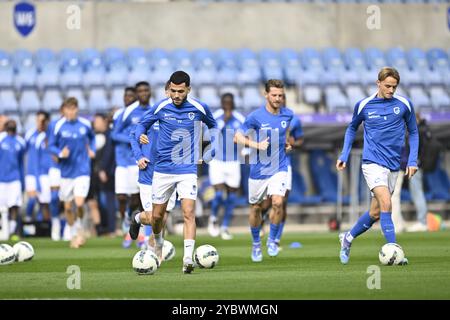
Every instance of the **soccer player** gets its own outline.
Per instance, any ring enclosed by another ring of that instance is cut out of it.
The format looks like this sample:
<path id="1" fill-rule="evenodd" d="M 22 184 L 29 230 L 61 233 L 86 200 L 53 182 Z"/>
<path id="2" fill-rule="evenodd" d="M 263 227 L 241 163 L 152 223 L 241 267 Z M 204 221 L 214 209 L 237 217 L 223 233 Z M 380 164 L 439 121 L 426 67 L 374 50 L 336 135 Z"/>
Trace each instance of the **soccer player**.
<path id="1" fill-rule="evenodd" d="M 34 205 L 37 199 L 41 208 L 44 220 L 48 221 L 50 218 L 49 204 L 51 199 L 51 193 L 48 173 L 52 159 L 47 147 L 47 130 L 50 119 L 50 115 L 44 111 L 38 111 L 36 114 L 36 128 L 30 129 L 27 133 L 25 139 L 27 146 L 27 174 L 25 177 L 25 185 L 29 200 L 26 211 L 27 217 L 31 217 L 33 212 Z"/>
<path id="2" fill-rule="evenodd" d="M 237 129 L 241 127 L 245 120 L 244 116 L 235 110 L 234 96 L 230 93 L 226 93 L 221 96 L 221 109 L 213 113 L 213 115 L 220 131 L 219 140 L 217 145 L 218 149 L 214 159 L 209 162 L 209 179 L 215 190 L 215 194 L 211 208 L 211 214 L 208 225 L 208 231 L 211 236 L 216 237 L 220 234 L 223 240 L 229 240 L 233 238 L 228 229 L 229 225 L 231 221 L 236 200 L 236 193 L 239 186 L 241 177 L 240 170 L 240 163 L 238 159 L 238 149 L 233 140 Z M 225 210 L 223 220 L 220 229 L 217 226 L 217 217 L 221 205 L 224 205 Z"/>
<path id="3" fill-rule="evenodd" d="M 118 114 L 116 114 L 113 130 L 111 136 L 116 145 L 116 157 L 115 186 L 116 192 L 119 202 L 119 210 L 124 217 L 124 227 L 125 231 L 128 220 L 128 217 L 125 218 L 126 205 L 128 196 L 130 200 L 128 205 L 131 212 L 140 208 L 140 201 L 138 181 L 139 177 L 139 169 L 133 156 L 131 148 L 129 136 L 132 129 L 139 121 L 144 113 L 150 108 L 149 104 L 151 96 L 150 84 L 144 81 L 136 84 L 135 89 L 138 100 L 125 108 Z M 133 241 L 127 233 L 123 242 L 123 248 L 129 248 Z M 128 97 L 130 90 L 125 90 L 124 102 L 131 101 L 131 97 Z"/>
<path id="4" fill-rule="evenodd" d="M 252 261 L 257 262 L 262 261 L 260 233 L 262 217 L 261 212 L 262 203 L 266 198 L 270 197 L 272 209 L 269 217 L 271 222 L 268 244 L 268 254 L 273 257 L 278 255 L 279 249 L 275 241 L 283 215 L 283 203 L 286 192 L 287 182 L 287 159 L 286 152 L 291 148 L 287 141 L 289 133 L 289 127 L 293 117 L 293 113 L 289 108 L 283 108 L 284 82 L 272 79 L 265 83 L 265 92 L 266 104 L 248 115 L 242 127 L 242 132 L 238 131 L 235 136 L 235 142 L 253 148 L 250 158 L 249 196 L 250 210 L 249 220 L 253 241 L 253 246 L 251 255 Z"/>
<path id="5" fill-rule="evenodd" d="M 26 144 L 23 138 L 17 135 L 17 126 L 15 120 L 6 120 L 4 127 L 4 131 L 0 133 L 0 206 L 8 208 L 9 214 L 9 234 L 17 234 L 17 221 L 19 210 L 22 204 L 22 192 L 24 184 L 24 174 L 23 161 Z"/>
<path id="6" fill-rule="evenodd" d="M 55 125 L 53 134 L 49 143 L 49 149 L 54 155 L 58 157 L 61 171 L 60 200 L 64 202 L 64 209 L 67 221 L 71 235 L 70 248 L 78 248 L 85 243 L 84 233 L 82 227 L 81 220 L 84 214 L 84 203 L 89 190 L 90 181 L 91 161 L 95 156 L 95 140 L 90 121 L 78 116 L 78 102 L 76 98 L 71 97 L 64 100 L 64 109 L 65 117 L 61 118 Z M 72 210 L 72 201 L 74 200 L 77 211 L 75 214 Z"/>
<path id="7" fill-rule="evenodd" d="M 286 193 L 284 198 L 283 207 L 283 214 L 282 218 L 277 234 L 275 238 L 275 242 L 281 250 L 280 243 L 286 220 L 287 216 L 287 207 L 288 197 L 290 192 L 292 188 L 292 176 L 291 155 L 289 152 L 287 155 L 287 163 L 288 167 L 287 172 L 287 182 Z M 303 136 L 304 136 L 302 127 L 300 119 L 294 115 L 290 124 L 289 133 L 289 144 L 294 148 L 298 148 L 302 145 L 304 141 Z M 286 106 L 286 95 L 283 95 L 283 105 Z"/>
<path id="8" fill-rule="evenodd" d="M 162 262 L 162 248 L 164 240 L 162 234 L 163 220 L 170 197 L 176 188 L 181 200 L 181 207 L 184 218 L 184 246 L 183 273 L 190 273 L 194 270 L 193 255 L 196 234 L 195 211 L 195 202 L 197 195 L 197 162 L 199 158 L 199 147 L 202 122 L 210 128 L 216 127 L 216 123 L 209 108 L 204 104 L 189 97 L 190 87 L 190 78 L 188 74 L 182 71 L 175 71 L 170 78 L 169 98 L 164 100 L 155 105 L 143 118 L 136 127 L 135 138 L 138 141 L 141 134 L 145 133 L 158 120 L 160 129 L 157 144 L 157 156 L 154 170 L 152 190 L 153 214 L 145 212 L 133 213 L 130 226 L 130 235 L 134 240 L 138 235 L 141 223 L 146 225 L 151 224 L 153 229 L 155 240 L 155 253 Z"/>
<path id="9" fill-rule="evenodd" d="M 358 102 L 355 106 L 352 120 L 346 131 L 342 153 L 336 163 L 337 170 L 343 170 L 346 166 L 352 145 L 359 125 L 364 121 L 364 144 L 362 158 L 362 170 L 366 181 L 372 195 L 370 209 L 364 213 L 350 231 L 339 234 L 341 244 L 340 259 L 342 264 L 348 264 L 351 245 L 354 239 L 369 229 L 375 221 L 380 220 L 381 228 L 387 243 L 396 243 L 394 226 L 391 216 L 391 199 L 400 166 L 401 151 L 405 140 L 405 124 L 409 133 L 410 151 L 405 175 L 411 178 L 417 171 L 417 162 L 419 138 L 414 109 L 410 101 L 402 96 L 395 95 L 396 89 L 400 82 L 400 76 L 397 69 L 386 67 L 379 70 L 377 83 L 378 91 L 372 95 Z M 405 257 L 404 263 L 408 263 Z"/>

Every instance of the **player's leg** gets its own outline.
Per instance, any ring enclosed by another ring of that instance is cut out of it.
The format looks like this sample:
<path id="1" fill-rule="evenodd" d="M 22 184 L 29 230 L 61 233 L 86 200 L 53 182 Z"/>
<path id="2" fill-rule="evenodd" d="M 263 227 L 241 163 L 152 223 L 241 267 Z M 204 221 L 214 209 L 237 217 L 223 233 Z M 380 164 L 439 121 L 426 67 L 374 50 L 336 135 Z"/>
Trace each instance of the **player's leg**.
<path id="1" fill-rule="evenodd" d="M 193 257 L 193 253 L 195 245 L 196 233 L 195 208 L 195 201 L 197 197 L 197 174 L 184 174 L 179 176 L 176 188 L 181 200 L 181 206 L 184 222 L 184 244 L 183 267 L 183 272 L 187 274 L 191 273 L 194 268 Z"/>
<path id="2" fill-rule="evenodd" d="M 387 186 L 379 186 L 375 188 L 374 187 L 373 191 L 380 207 L 380 225 L 383 233 L 388 244 L 389 243 L 396 243 L 395 229 L 394 224 L 392 220 L 391 211 L 392 208 L 391 203 L 391 195 Z"/>
<path id="3" fill-rule="evenodd" d="M 152 210 L 152 186 L 148 184 L 139 183 L 139 193 L 141 205 L 144 211 L 150 213 Z M 153 241 L 150 244 L 150 237 L 152 233 L 152 229 L 151 225 L 145 225 L 144 223 L 144 243 L 140 244 L 141 249 L 142 248 L 148 248 L 153 251 L 154 251 L 154 245 Z M 153 240 L 153 236 L 152 239 Z"/>
<path id="4" fill-rule="evenodd" d="M 286 179 L 286 192 L 285 196 L 283 200 L 283 211 L 282 220 L 281 220 L 277 234 L 275 238 L 275 242 L 278 246 L 281 251 L 280 243 L 284 228 L 287 217 L 287 207 L 288 199 L 290 191 L 292 188 L 292 167 L 288 165 L 288 169 Z"/>
<path id="5" fill-rule="evenodd" d="M 402 233 L 405 229 L 405 223 L 402 215 L 401 208 L 401 194 L 402 186 L 404 178 L 404 171 L 400 171 L 397 178 L 395 186 L 394 191 L 391 198 L 392 204 L 392 217 L 397 234 L 398 233 Z"/>
<path id="6" fill-rule="evenodd" d="M 220 232 L 217 221 L 218 219 L 218 214 L 221 206 L 224 205 L 224 197 L 226 193 L 225 179 L 224 166 L 224 162 L 218 160 L 212 159 L 209 164 L 209 180 L 215 191 L 215 194 L 211 204 L 211 214 L 209 218 L 208 225 L 208 231 L 211 236 L 215 237 L 219 236 Z"/>
<path id="7" fill-rule="evenodd" d="M 261 224 L 260 237 L 263 238 L 265 234 L 266 233 L 264 229 L 267 221 L 269 221 L 269 214 L 271 207 L 271 200 L 272 199 L 268 198 L 264 200 L 261 205 L 261 216 L 262 214 Z"/>
<path id="8" fill-rule="evenodd" d="M 128 198 L 128 192 L 127 183 L 128 179 L 127 176 L 128 172 L 126 167 L 117 166 L 115 170 L 115 192 L 118 204 L 118 208 L 122 222 L 122 227 L 124 227 L 124 223 L 126 218 L 126 212 L 128 204 L 129 199 Z M 126 229 L 122 229 L 123 233 L 126 233 Z"/>
<path id="9" fill-rule="evenodd" d="M 10 227 L 10 234 L 13 235 L 13 239 L 18 237 L 17 223 L 20 219 L 19 212 L 22 205 L 22 186 L 20 181 L 14 181 L 9 183 L 3 184 L 6 185 L 6 190 L 5 194 L 7 195 L 6 205 L 9 209 L 10 219 L 9 223 Z"/>
<path id="10" fill-rule="evenodd" d="M 36 177 L 32 175 L 26 175 L 25 178 L 25 189 L 27 196 L 28 199 L 25 212 L 26 214 L 25 218 L 27 221 L 31 221 L 33 217 L 33 214 L 35 206 L 37 202 L 37 188 Z"/>
<path id="11" fill-rule="evenodd" d="M 221 226 L 221 231 L 220 231 L 222 239 L 227 240 L 231 240 L 233 236 L 229 233 L 228 229 L 231 223 L 232 218 L 237 199 L 237 192 L 240 185 L 241 176 L 240 169 L 240 163 L 236 161 L 237 162 L 226 162 L 226 176 L 227 196 L 225 202 L 225 211 L 223 219 Z"/>
<path id="12" fill-rule="evenodd" d="M 52 228 L 51 232 L 52 236 L 52 240 L 60 240 L 61 229 L 60 212 L 60 205 L 59 192 L 61 180 L 61 177 L 59 168 L 51 167 L 48 172 L 48 176 L 50 188 L 50 199 L 49 208 L 52 218 Z"/>
<path id="13" fill-rule="evenodd" d="M 74 187 L 73 191 L 76 209 L 76 213 L 77 217 L 75 223 L 75 230 L 73 230 L 73 234 L 76 235 L 76 245 L 80 246 L 84 244 L 86 240 L 84 239 L 86 238 L 85 231 L 82 224 L 82 219 L 84 216 L 84 207 L 86 198 L 89 191 L 90 181 L 90 176 L 81 176 L 74 179 Z"/>
<path id="14" fill-rule="evenodd" d="M 262 221 L 262 204 L 267 196 L 267 192 L 268 180 L 259 180 L 249 179 L 249 198 L 250 208 L 249 221 L 252 237 L 252 250 L 251 257 L 253 262 L 261 262 L 263 257 L 261 247 L 261 240 L 260 233 Z"/>

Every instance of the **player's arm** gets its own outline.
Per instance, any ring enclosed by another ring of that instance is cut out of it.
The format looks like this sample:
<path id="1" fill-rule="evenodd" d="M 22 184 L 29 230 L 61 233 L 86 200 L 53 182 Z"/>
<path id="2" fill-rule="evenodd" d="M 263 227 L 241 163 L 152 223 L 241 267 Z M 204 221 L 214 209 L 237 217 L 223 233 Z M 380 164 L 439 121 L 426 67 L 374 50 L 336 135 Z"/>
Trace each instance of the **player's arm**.
<path id="1" fill-rule="evenodd" d="M 88 154 L 91 159 L 95 158 L 96 148 L 95 139 L 95 135 L 92 129 L 93 128 L 89 126 L 88 128 L 87 126 L 87 136 L 89 140 L 88 150 Z"/>
<path id="2" fill-rule="evenodd" d="M 418 156 L 419 142 L 419 133 L 416 120 L 414 109 L 411 103 L 411 112 L 405 114 L 405 119 L 407 127 L 410 150 L 408 160 L 407 167 L 405 173 L 410 179 L 415 173 L 418 169 L 417 160 Z"/>
<path id="3" fill-rule="evenodd" d="M 236 131 L 234 138 L 234 142 L 245 147 L 260 150 L 267 150 L 269 143 L 269 137 L 259 142 L 249 138 L 249 136 L 256 136 L 256 132 L 259 128 L 256 119 L 255 121 L 251 114 L 245 121 L 242 125 L 241 128 Z M 250 135 L 251 131 L 255 134 Z"/>
<path id="4" fill-rule="evenodd" d="M 354 109 L 352 120 L 349 125 L 346 131 L 344 141 L 344 145 L 341 154 L 336 163 L 336 167 L 339 171 L 344 169 L 348 160 L 349 155 L 358 129 L 363 120 L 364 120 L 362 112 L 358 113 L 359 103 L 357 103 Z"/>
<path id="5" fill-rule="evenodd" d="M 304 142 L 304 136 L 302 126 L 300 120 L 294 115 L 290 129 L 290 143 L 292 147 L 296 149 L 301 147 L 301 146 Z"/>
<path id="6" fill-rule="evenodd" d="M 125 143 L 129 143 L 129 138 L 127 134 L 122 133 L 124 126 L 124 122 L 122 118 L 123 114 L 121 114 L 116 120 L 113 124 L 113 128 L 111 133 L 111 137 L 114 142 Z"/>
<path id="7" fill-rule="evenodd" d="M 148 137 L 147 137 L 146 133 L 151 126 L 157 121 L 159 120 L 158 115 L 154 112 L 156 107 L 152 107 L 151 109 L 144 113 L 144 114 L 141 119 L 136 125 L 134 128 L 134 137 L 130 137 L 133 139 L 137 141 L 138 143 L 145 144 L 149 143 Z M 141 135 L 143 139 L 141 141 Z"/>
<path id="8" fill-rule="evenodd" d="M 134 158 L 135 159 L 138 166 L 141 170 L 145 169 L 150 161 L 147 157 L 144 156 L 142 152 L 140 143 L 135 139 L 135 135 L 136 127 L 135 125 L 130 131 L 129 142 L 130 143 Z"/>
<path id="9" fill-rule="evenodd" d="M 59 133 L 60 132 L 56 133 L 55 132 L 50 135 L 49 140 L 49 150 L 53 155 L 59 159 L 63 159 L 69 157 L 70 151 L 68 147 L 66 145 L 64 148 L 60 148 L 59 145 L 60 137 Z"/>
<path id="10" fill-rule="evenodd" d="M 25 189 L 25 180 L 24 163 L 25 145 L 21 145 L 20 151 L 18 153 L 18 166 L 20 174 L 20 178 L 22 189 L 23 192 Z"/>

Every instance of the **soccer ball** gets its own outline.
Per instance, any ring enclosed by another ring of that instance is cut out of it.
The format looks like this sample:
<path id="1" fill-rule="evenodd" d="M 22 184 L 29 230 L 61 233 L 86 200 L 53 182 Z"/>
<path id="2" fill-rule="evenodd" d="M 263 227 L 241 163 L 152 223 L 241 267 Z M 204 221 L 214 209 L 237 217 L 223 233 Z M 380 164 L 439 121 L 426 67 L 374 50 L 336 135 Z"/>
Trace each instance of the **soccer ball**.
<path id="1" fill-rule="evenodd" d="M 148 250 L 139 250 L 141 251 L 137 252 L 133 258 L 132 264 L 134 271 L 140 275 L 145 275 L 154 274 L 159 266 L 159 262 L 157 257 L 152 251 Z"/>
<path id="2" fill-rule="evenodd" d="M 14 250 L 10 245 L 6 244 L 0 244 L 0 265 L 5 265 L 13 263 L 15 260 L 15 255 Z"/>
<path id="3" fill-rule="evenodd" d="M 27 242 L 23 241 L 20 241 L 13 246 L 14 254 L 15 252 L 16 261 L 20 262 L 27 261 L 31 260 L 34 256 L 34 250 L 31 244 Z"/>
<path id="4" fill-rule="evenodd" d="M 196 264 L 201 268 L 206 268 L 210 269 L 215 267 L 217 264 L 219 260 L 219 256 L 218 252 L 215 247 L 214 247 L 210 245 L 202 245 L 197 248 L 194 253 L 194 259 Z"/>
<path id="5" fill-rule="evenodd" d="M 171 242 L 166 240 L 164 240 L 163 248 L 162 250 L 162 254 L 164 261 L 168 261 L 175 257 L 175 252 L 176 254 L 175 248 Z"/>
<path id="6" fill-rule="evenodd" d="M 399 245 L 395 243 L 386 243 L 381 249 L 379 253 L 379 259 L 382 265 L 397 265 L 403 262 L 404 258 L 404 252 L 400 245 Z"/>

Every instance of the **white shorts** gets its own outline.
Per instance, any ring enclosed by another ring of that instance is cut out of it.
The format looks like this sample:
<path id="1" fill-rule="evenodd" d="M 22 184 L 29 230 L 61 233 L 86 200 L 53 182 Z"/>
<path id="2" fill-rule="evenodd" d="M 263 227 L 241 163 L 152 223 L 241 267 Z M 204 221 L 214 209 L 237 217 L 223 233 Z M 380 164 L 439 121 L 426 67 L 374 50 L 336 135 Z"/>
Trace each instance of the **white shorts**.
<path id="1" fill-rule="evenodd" d="M 72 201 L 76 197 L 81 197 L 86 198 L 89 191 L 90 185 L 90 176 L 81 176 L 74 178 L 61 178 L 61 184 L 59 192 L 59 197 L 61 201 L 66 202 Z"/>
<path id="2" fill-rule="evenodd" d="M 140 195 L 141 204 L 145 211 L 152 211 L 152 185 L 148 185 L 139 183 Z M 170 198 L 167 206 L 166 211 L 172 211 L 175 206 L 176 202 L 176 189 L 172 194 Z"/>
<path id="3" fill-rule="evenodd" d="M 185 198 L 189 199 L 196 200 L 197 196 L 197 174 L 168 174 L 160 173 L 155 171 L 153 176 L 152 197 L 152 203 L 159 204 L 166 203 L 170 198 L 176 189 L 177 193 L 178 191 L 179 199 L 183 199 Z"/>
<path id="4" fill-rule="evenodd" d="M 286 185 L 286 189 L 289 191 L 292 190 L 292 167 L 289 165 L 287 169 Z"/>
<path id="5" fill-rule="evenodd" d="M 127 194 L 125 195 L 138 194 L 139 192 L 138 180 L 139 176 L 139 168 L 136 164 L 131 166 L 124 167 L 118 166 L 115 170 L 115 193 L 118 194 Z"/>
<path id="6" fill-rule="evenodd" d="M 394 191 L 396 182 L 399 172 L 397 171 L 392 171 L 389 169 L 381 166 L 377 164 L 372 163 L 370 164 L 363 164 L 362 167 L 363 174 L 365 178 L 366 182 L 368 186 L 371 191 L 378 186 L 387 186 L 391 195 Z M 375 195 L 371 192 L 372 197 Z"/>
<path id="7" fill-rule="evenodd" d="M 232 188 L 238 188 L 240 184 L 241 177 L 241 173 L 240 171 L 241 167 L 239 161 L 224 161 L 212 159 L 209 164 L 209 178 L 211 185 L 215 185 L 224 184 Z"/>
<path id="8" fill-rule="evenodd" d="M 280 171 L 271 177 L 267 179 L 249 179 L 249 203 L 252 204 L 260 203 L 268 197 L 266 196 L 276 195 L 285 196 L 287 187 L 287 171 Z"/>
<path id="9" fill-rule="evenodd" d="M 0 182 L 0 207 L 5 207 L 10 208 L 15 206 L 22 207 L 22 187 L 21 182 L 17 180 L 18 181 L 6 182 Z"/>
<path id="10" fill-rule="evenodd" d="M 38 192 L 37 188 L 37 184 L 36 177 L 32 175 L 27 175 L 25 178 L 25 188 L 27 192 L 31 192 L 33 191 L 37 192 L 39 203 L 47 204 L 50 203 L 51 199 L 51 192 L 50 179 L 48 175 L 40 175 L 39 177 L 40 191 Z"/>
<path id="11" fill-rule="evenodd" d="M 48 177 L 49 175 L 50 186 L 53 187 L 59 187 L 61 184 L 61 172 L 59 168 L 51 167 L 49 170 Z"/>

